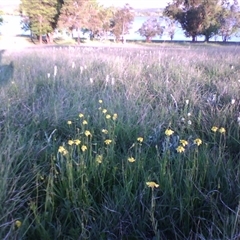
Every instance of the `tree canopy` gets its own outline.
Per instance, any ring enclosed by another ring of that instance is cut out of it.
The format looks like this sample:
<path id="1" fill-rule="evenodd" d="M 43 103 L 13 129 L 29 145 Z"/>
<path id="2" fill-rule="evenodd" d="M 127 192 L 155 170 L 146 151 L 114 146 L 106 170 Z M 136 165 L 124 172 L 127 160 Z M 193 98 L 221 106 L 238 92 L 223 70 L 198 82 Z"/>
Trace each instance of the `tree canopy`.
<path id="1" fill-rule="evenodd" d="M 140 29 L 137 31 L 139 32 L 141 36 L 146 37 L 146 41 L 148 42 L 152 41 L 150 40 L 157 35 L 162 36 L 164 29 L 161 25 L 161 23 L 156 19 L 158 18 L 149 18 L 148 20 L 144 22 Z"/>
<path id="2" fill-rule="evenodd" d="M 24 27 L 31 30 L 31 32 L 39 38 L 41 44 L 43 34 L 46 35 L 48 42 L 51 42 L 52 36 L 56 28 L 71 31 L 75 30 L 78 34 L 78 42 L 80 42 L 80 32 L 84 29 L 91 32 L 91 36 L 97 35 L 106 37 L 108 33 L 112 33 L 118 41 L 120 38 L 125 39 L 124 35 L 128 34 L 135 17 L 135 11 L 127 4 L 122 8 L 106 8 L 98 4 L 96 0 L 22 0 L 21 11 L 24 18 Z M 232 35 L 237 33 L 240 28 L 240 8 L 237 0 L 232 1 L 228 0 L 172 0 L 164 10 L 164 14 L 165 24 L 165 29 L 172 41 L 175 31 L 175 27 L 181 25 L 186 37 L 191 37 L 192 41 L 196 41 L 198 36 L 204 36 L 206 41 L 216 35 L 221 35 L 224 42 L 230 39 Z M 149 41 L 154 36 L 163 34 L 163 29 L 157 20 L 152 19 L 147 21 L 139 28 L 138 33 Z M 0 25 L 2 20 L 0 16 Z"/>
<path id="3" fill-rule="evenodd" d="M 22 14 L 27 16 L 29 20 L 29 27 L 32 33 L 38 36 L 40 43 L 42 42 L 42 35 L 48 34 L 54 31 L 54 29 L 56 26 L 58 18 L 58 12 L 60 1 L 58 0 L 22 0 L 21 7 Z"/>
<path id="4" fill-rule="evenodd" d="M 165 16 L 175 20 L 180 23 L 182 28 L 184 32 L 187 37 L 192 37 L 192 41 L 195 41 L 197 36 L 205 35 L 205 40 L 207 41 L 213 36 L 219 33 L 224 25 L 229 26 L 229 23 L 233 24 L 232 30 L 239 28 L 238 20 L 239 16 L 237 14 L 233 14 L 233 6 L 235 6 L 235 10 L 238 3 L 235 0 L 232 6 L 229 1 L 225 0 L 187 0 L 189 1 L 181 0 L 175 0 L 166 7 L 164 11 Z M 231 31 L 231 35 L 234 32 L 234 31 Z"/>
<path id="5" fill-rule="evenodd" d="M 119 40 L 121 36 L 123 39 L 125 34 L 129 33 L 129 30 L 134 19 L 134 12 L 132 8 L 127 4 L 124 7 L 124 8 L 119 9 L 115 12 L 113 17 L 111 27 L 112 25 L 112 32 L 115 36 L 117 40 Z"/>

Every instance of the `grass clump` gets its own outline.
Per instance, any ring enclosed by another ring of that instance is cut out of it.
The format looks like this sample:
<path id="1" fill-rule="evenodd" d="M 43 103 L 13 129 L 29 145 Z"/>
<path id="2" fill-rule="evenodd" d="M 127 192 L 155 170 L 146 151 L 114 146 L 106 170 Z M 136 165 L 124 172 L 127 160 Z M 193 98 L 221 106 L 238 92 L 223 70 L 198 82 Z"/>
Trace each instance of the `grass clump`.
<path id="1" fill-rule="evenodd" d="M 2 52 L 1 68 L 5 73 L 1 75 L 0 140 L 1 182 L 0 235 L 2 239 L 238 239 L 240 223 L 239 215 L 240 203 L 240 172 L 239 129 L 240 125 L 239 106 L 239 49 L 235 47 L 184 47 L 173 48 L 147 48 L 137 49 L 98 47 L 30 49 L 22 52 Z"/>

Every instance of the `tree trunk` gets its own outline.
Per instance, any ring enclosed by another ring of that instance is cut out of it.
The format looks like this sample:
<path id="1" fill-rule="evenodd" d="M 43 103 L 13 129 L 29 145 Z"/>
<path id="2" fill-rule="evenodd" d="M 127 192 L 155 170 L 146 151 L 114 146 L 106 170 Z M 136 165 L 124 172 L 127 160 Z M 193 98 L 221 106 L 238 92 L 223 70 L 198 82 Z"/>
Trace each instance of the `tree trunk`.
<path id="1" fill-rule="evenodd" d="M 77 38 L 77 42 L 79 46 L 80 43 L 80 31 L 78 27 L 77 31 L 78 35 Z"/>
<path id="2" fill-rule="evenodd" d="M 39 35 L 39 44 L 42 45 L 42 35 Z"/>
<path id="3" fill-rule="evenodd" d="M 192 42 L 196 42 L 196 36 L 192 36 Z"/>
<path id="4" fill-rule="evenodd" d="M 47 38 L 47 43 L 50 44 L 54 43 L 53 42 L 53 34 L 51 33 L 47 33 L 46 40 Z"/>
<path id="5" fill-rule="evenodd" d="M 149 43 L 151 42 L 151 37 L 147 36 L 146 38 L 146 42 Z"/>

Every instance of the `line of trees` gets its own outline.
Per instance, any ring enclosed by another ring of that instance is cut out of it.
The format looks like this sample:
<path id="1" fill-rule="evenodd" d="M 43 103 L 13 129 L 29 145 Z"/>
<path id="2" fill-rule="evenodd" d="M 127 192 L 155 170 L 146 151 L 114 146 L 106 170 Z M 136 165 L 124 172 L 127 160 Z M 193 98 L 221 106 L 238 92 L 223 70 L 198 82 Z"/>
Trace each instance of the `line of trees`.
<path id="1" fill-rule="evenodd" d="M 134 19 L 134 12 L 130 6 L 126 5 L 121 9 L 111 8 L 113 7 L 106 8 L 98 4 L 96 0 L 26 0 L 22 0 L 20 7 L 21 14 L 24 18 L 24 29 L 31 29 L 31 33 L 37 36 L 41 45 L 42 41 L 42 36 L 46 34 L 46 39 L 49 44 L 53 41 L 53 33 L 57 27 L 59 30 L 64 29 L 71 32 L 74 30 L 78 32 L 78 44 L 80 41 L 80 31 L 83 29 L 90 31 L 92 36 L 96 35 L 105 36 L 110 31 L 114 34 L 117 40 L 129 32 L 130 26 Z"/>
<path id="2" fill-rule="evenodd" d="M 133 10 L 127 3 L 123 8 L 119 9 L 111 7 L 107 8 L 98 4 L 96 0 L 23 0 L 20 8 L 21 14 L 25 16 L 24 25 L 26 29 L 30 29 L 34 35 L 37 35 L 41 44 L 43 34 L 46 35 L 48 44 L 53 41 L 53 33 L 56 28 L 60 30 L 63 29 L 70 31 L 74 30 L 78 32 L 78 42 L 80 42 L 80 31 L 84 29 L 91 32 L 92 37 L 97 35 L 103 38 L 110 32 L 115 36 L 116 40 L 124 39 L 124 37 L 129 31 L 135 15 Z M 229 40 L 232 35 L 237 33 L 240 27 L 240 8 L 237 0 L 172 0 L 163 11 L 163 16 L 156 18 L 151 18 L 144 22 L 138 32 L 141 36 L 145 37 L 147 41 L 151 41 L 151 37 L 160 36 L 166 31 L 172 41 L 174 36 L 176 25 L 181 25 L 186 37 L 191 37 L 194 42 L 198 36 L 204 36 L 206 41 L 213 37 L 218 35 L 222 36 L 223 41 Z"/>

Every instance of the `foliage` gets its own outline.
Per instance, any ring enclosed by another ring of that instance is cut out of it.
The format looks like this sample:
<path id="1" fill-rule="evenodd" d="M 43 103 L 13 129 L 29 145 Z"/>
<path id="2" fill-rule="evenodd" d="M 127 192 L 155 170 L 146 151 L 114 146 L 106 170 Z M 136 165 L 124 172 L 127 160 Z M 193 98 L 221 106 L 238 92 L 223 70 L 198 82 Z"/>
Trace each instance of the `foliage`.
<path id="1" fill-rule="evenodd" d="M 78 33 L 78 43 L 80 43 L 80 32 L 82 28 L 95 30 L 99 28 L 101 23 L 99 19 L 98 12 L 98 5 L 96 1 L 82 0 L 66 0 L 68 1 L 64 1 L 64 3 L 62 6 L 61 13 L 59 18 L 59 22 L 58 24 L 60 28 L 66 28 L 72 31 L 72 30 L 76 30 Z"/>
<path id="2" fill-rule="evenodd" d="M 219 31 L 219 35 L 222 36 L 223 41 L 225 42 L 230 39 L 232 35 L 236 33 L 240 28 L 240 11 L 238 3 L 238 1 L 234 1 L 233 4 L 229 4 L 231 3 L 227 1 L 223 1 L 222 6 L 223 4 L 223 8 L 220 14 L 219 18 L 220 26 Z"/>
<path id="3" fill-rule="evenodd" d="M 167 34 L 170 38 L 172 42 L 173 39 L 175 34 L 176 26 L 177 28 L 177 23 L 176 21 L 169 18 L 164 18 L 165 24 L 165 26 L 164 31 L 168 33 Z"/>
<path id="4" fill-rule="evenodd" d="M 107 47 L 96 48 L 90 47 L 43 48 L 1 53 L 0 96 L 0 167 L 0 239 L 180 239 L 239 239 L 240 218 L 240 177 L 239 146 L 240 142 L 239 89 L 240 51 L 236 46 L 208 45 L 179 45 L 163 43 L 162 47 L 127 48 Z"/>
<path id="5" fill-rule="evenodd" d="M 93 35 L 97 35 L 96 34 L 102 38 L 107 38 L 107 33 L 111 31 L 111 20 L 113 17 L 115 9 L 111 7 L 106 8 L 101 6 L 99 8 L 98 14 L 99 22 L 100 22 L 98 27 L 96 29 L 95 27 L 95 32 L 93 27 L 92 29 Z"/>
<path id="6" fill-rule="evenodd" d="M 151 38 L 157 36 L 155 35 L 159 35 L 161 37 L 164 31 L 164 29 L 161 25 L 161 21 L 160 23 L 156 18 L 149 18 L 148 20 L 144 22 L 140 29 L 137 31 L 139 32 L 141 36 L 146 37 L 146 41 L 149 42 L 151 41 Z"/>
<path id="7" fill-rule="evenodd" d="M 129 31 L 131 25 L 134 19 L 134 13 L 131 7 L 127 4 L 123 7 L 125 8 L 118 9 L 114 14 L 113 18 L 111 22 L 112 32 L 115 36 L 117 40 L 119 40 L 121 36 L 123 39 L 125 34 L 126 35 Z"/>
<path id="8" fill-rule="evenodd" d="M 37 0 L 23 0 L 21 4 L 21 10 L 23 14 L 24 15 L 28 17 L 29 25 L 29 27 L 33 34 L 36 34 L 39 38 L 39 42 L 42 43 L 42 35 L 46 35 L 51 33 L 53 32 L 56 25 L 56 22 L 58 13 L 57 8 L 58 10 L 58 0 L 41 1 Z"/>
<path id="9" fill-rule="evenodd" d="M 188 1 L 178 0 L 171 3 L 169 3 L 164 12 L 165 15 L 179 22 L 184 30 L 187 37 L 192 37 L 192 41 L 195 41 L 197 36 L 204 35 L 206 41 L 217 33 L 220 26 L 219 21 L 219 16 L 222 9 L 219 0 L 195 1 Z"/>

